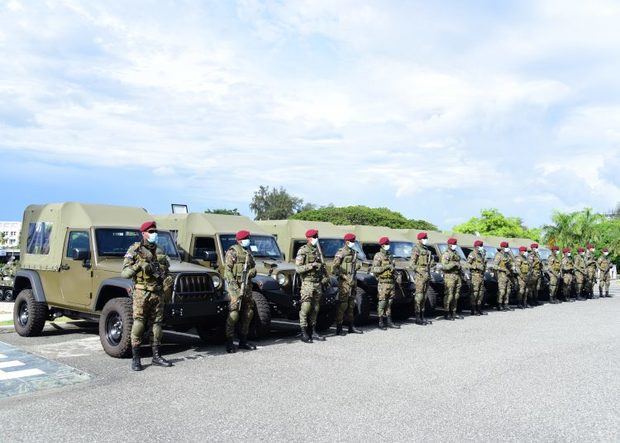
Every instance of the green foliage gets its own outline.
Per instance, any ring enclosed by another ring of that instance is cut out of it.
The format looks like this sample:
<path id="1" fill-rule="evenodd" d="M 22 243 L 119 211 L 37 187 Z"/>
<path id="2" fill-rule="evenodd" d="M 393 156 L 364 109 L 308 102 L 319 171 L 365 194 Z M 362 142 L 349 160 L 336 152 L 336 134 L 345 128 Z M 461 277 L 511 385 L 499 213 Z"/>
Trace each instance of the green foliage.
<path id="1" fill-rule="evenodd" d="M 482 209 L 480 217 L 473 217 L 465 223 L 455 226 L 452 231 L 463 233 L 515 238 L 527 238 L 539 241 L 541 236 L 541 229 L 530 229 L 525 226 L 520 218 L 516 217 L 507 217 L 502 214 L 496 209 Z"/>
<path id="2" fill-rule="evenodd" d="M 260 186 L 258 190 L 254 194 L 249 208 L 256 214 L 255 220 L 263 220 L 286 219 L 290 217 L 294 214 L 305 208 L 314 208 L 314 205 L 308 203 L 304 205 L 303 199 L 290 195 L 283 187 L 270 189 L 268 186 Z"/>
<path id="3" fill-rule="evenodd" d="M 240 216 L 241 215 L 238 210 L 237 208 L 231 209 L 219 208 L 217 209 L 208 209 L 204 211 L 205 213 L 210 214 L 233 215 L 238 216 Z"/>
<path id="4" fill-rule="evenodd" d="M 399 212 L 392 211 L 387 208 L 372 208 L 365 206 L 358 206 L 336 207 L 331 205 L 317 209 L 302 211 L 290 217 L 292 219 L 329 222 L 339 225 L 343 225 L 356 224 L 361 225 L 384 226 L 392 228 L 402 228 L 432 230 L 439 230 L 436 226 L 424 220 L 414 220 L 408 219 Z"/>

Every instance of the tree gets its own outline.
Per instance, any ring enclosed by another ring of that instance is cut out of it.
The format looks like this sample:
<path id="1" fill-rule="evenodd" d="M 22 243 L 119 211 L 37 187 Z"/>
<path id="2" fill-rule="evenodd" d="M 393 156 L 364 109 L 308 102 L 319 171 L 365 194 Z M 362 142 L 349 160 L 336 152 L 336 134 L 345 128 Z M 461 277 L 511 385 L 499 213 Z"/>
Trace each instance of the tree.
<path id="1" fill-rule="evenodd" d="M 285 219 L 290 217 L 301 210 L 305 207 L 315 207 L 311 204 L 304 205 L 303 199 L 290 195 L 283 187 L 270 189 L 268 186 L 260 186 L 258 190 L 254 194 L 249 208 L 256 214 L 255 220 L 262 220 Z"/>
<path id="2" fill-rule="evenodd" d="M 210 214 L 211 214 L 232 215 L 239 216 L 241 215 L 238 210 L 237 208 L 231 209 L 220 208 L 218 209 L 208 209 L 204 211 L 205 213 Z"/>
<path id="3" fill-rule="evenodd" d="M 549 244 L 574 248 L 580 246 L 584 246 L 586 242 L 591 242 L 595 243 L 601 240 L 601 234 L 599 225 L 606 219 L 603 215 L 594 213 L 591 208 L 586 208 L 581 211 L 566 213 L 555 211 L 552 216 L 552 224 L 543 227 L 545 241 Z"/>
<path id="4" fill-rule="evenodd" d="M 516 217 L 506 217 L 496 209 L 482 209 L 479 217 L 473 217 L 465 223 L 458 225 L 453 228 L 454 232 L 466 233 L 480 235 L 489 235 L 502 237 L 523 238 L 528 238 L 539 241 L 541 233 L 540 229 L 530 229 L 525 226 L 520 218 Z"/>
<path id="5" fill-rule="evenodd" d="M 392 228 L 402 228 L 432 230 L 439 230 L 436 226 L 429 222 L 422 220 L 414 220 L 408 219 L 399 212 L 392 211 L 387 208 L 372 208 L 365 206 L 359 206 L 336 207 L 331 205 L 317 209 L 302 211 L 290 217 L 292 219 L 330 222 L 339 225 L 355 224 L 360 225 L 384 226 Z"/>

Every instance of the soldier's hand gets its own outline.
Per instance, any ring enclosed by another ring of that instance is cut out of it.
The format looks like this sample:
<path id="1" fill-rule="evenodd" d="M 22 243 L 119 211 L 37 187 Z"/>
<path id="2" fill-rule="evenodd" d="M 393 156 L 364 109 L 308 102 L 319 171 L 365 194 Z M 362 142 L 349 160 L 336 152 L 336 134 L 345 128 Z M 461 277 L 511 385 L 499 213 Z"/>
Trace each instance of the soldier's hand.
<path id="1" fill-rule="evenodd" d="M 321 268 L 321 263 L 317 262 L 314 262 L 312 265 L 314 269 L 318 269 L 317 270 Z"/>
<path id="2" fill-rule="evenodd" d="M 140 268 L 144 271 L 143 272 L 149 275 L 152 274 L 153 270 L 151 264 L 145 261 L 144 261 L 140 264 Z"/>

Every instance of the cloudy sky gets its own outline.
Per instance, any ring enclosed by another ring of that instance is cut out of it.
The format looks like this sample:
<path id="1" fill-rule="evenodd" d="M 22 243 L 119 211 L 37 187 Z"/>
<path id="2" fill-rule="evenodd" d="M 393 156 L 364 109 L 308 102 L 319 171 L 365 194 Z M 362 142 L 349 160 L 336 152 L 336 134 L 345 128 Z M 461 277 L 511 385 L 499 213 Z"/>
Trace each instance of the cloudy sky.
<path id="1" fill-rule="evenodd" d="M 238 208 L 249 216 L 249 199 L 259 185 L 281 186 L 307 201 L 319 204 L 387 206 L 413 218 L 425 218 L 446 229 L 490 206 L 523 218 L 529 226 L 546 223 L 553 209 L 571 210 L 589 206 L 605 212 L 620 200 L 620 2 L 607 0 L 457 1 L 390 1 L 330 0 L 146 1 L 0 0 L 0 154 L 2 161 L 0 219 L 20 219 L 24 207 L 29 203 L 72 200 L 142 206 L 154 212 L 166 212 L 171 202 L 188 203 L 193 211 L 217 207 Z"/>

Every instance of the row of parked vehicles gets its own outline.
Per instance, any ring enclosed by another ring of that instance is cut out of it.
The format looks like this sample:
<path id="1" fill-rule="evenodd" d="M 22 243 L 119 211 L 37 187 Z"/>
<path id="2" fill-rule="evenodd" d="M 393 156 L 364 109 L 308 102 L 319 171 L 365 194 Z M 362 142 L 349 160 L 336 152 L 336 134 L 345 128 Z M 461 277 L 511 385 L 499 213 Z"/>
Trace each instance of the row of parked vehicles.
<path id="1" fill-rule="evenodd" d="M 270 333 L 272 319 L 297 321 L 300 304 L 300 280 L 293 263 L 298 249 L 306 242 L 305 233 L 308 228 L 318 228 L 320 245 L 329 268 L 338 249 L 343 245 L 345 232 L 354 232 L 357 238 L 356 249 L 364 265 L 357 275 L 357 301 L 356 324 L 367 323 L 377 304 L 377 280 L 370 271 L 371 260 L 379 248 L 378 239 L 383 235 L 391 238 L 391 251 L 397 263 L 397 286 L 393 309 L 393 317 L 403 319 L 412 315 L 415 281 L 408 265 L 418 231 L 369 226 L 338 226 L 330 223 L 289 220 L 252 221 L 248 217 L 200 213 L 154 215 L 141 208 L 85 204 L 70 202 L 28 206 L 24 212 L 21 240 L 21 264 L 16 274 L 13 291 L 17 294 L 14 310 L 15 329 L 22 336 L 40 335 L 45 322 L 62 316 L 98 322 L 101 343 L 107 354 L 116 357 L 125 356 L 132 323 L 131 307 L 132 281 L 120 277 L 123 258 L 129 246 L 140 240 L 139 225 L 148 220 L 156 220 L 159 229 L 158 244 L 169 257 L 174 281 L 173 291 L 165 306 L 165 326 L 182 332 L 194 328 L 203 340 L 208 341 L 221 335 L 227 314 L 229 300 L 223 280 L 223 261 L 226 250 L 235 242 L 235 233 L 241 229 L 251 231 L 250 248 L 256 260 L 257 274 L 252 283 L 256 309 L 250 333 L 257 339 Z M 429 232 L 427 247 L 435 260 L 428 293 L 427 312 L 441 307 L 443 302 L 443 276 L 438 258 L 447 248 L 448 234 Z M 317 327 L 323 330 L 333 325 L 338 302 L 336 281 L 333 277 L 322 299 Z M 464 261 L 477 236 L 456 234 L 459 241 L 458 253 Z M 488 301 L 493 301 L 498 282 L 491 268 L 485 277 Z M 488 259 L 491 263 L 501 239 L 484 238 Z M 470 289 L 465 283 L 462 296 Z M 548 250 L 540 249 L 544 259 Z M 524 238 L 520 243 L 529 244 Z M 468 297 L 461 297 L 468 304 Z"/>

